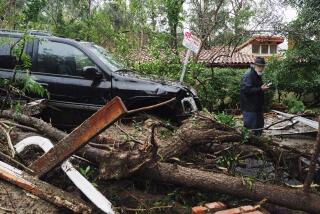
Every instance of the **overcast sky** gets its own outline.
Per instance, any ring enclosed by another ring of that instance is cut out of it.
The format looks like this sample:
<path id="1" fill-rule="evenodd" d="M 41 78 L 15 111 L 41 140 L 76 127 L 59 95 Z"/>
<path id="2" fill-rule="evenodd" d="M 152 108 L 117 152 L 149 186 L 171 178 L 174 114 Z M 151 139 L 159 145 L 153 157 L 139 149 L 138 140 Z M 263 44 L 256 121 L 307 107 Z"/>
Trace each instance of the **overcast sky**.
<path id="1" fill-rule="evenodd" d="M 279 9 L 278 13 L 283 16 L 283 21 L 285 22 L 289 22 L 293 20 L 297 17 L 297 13 L 295 9 L 289 6 L 282 8 L 277 8 Z M 190 0 L 186 0 L 183 6 L 185 12 L 189 10 L 190 4 L 189 5 Z M 265 1 L 263 0 L 255 0 L 256 4 L 260 5 L 259 4 L 260 1 Z M 189 28 L 188 23 L 184 23 L 185 27 L 185 28 Z"/>
<path id="2" fill-rule="evenodd" d="M 293 8 L 289 6 L 284 9 L 284 21 L 287 22 L 293 21 L 297 16 L 297 11 Z M 288 49 L 288 42 L 286 38 L 285 41 L 281 44 L 280 44 L 278 48 L 281 50 L 281 49 L 284 50 Z"/>
<path id="3" fill-rule="evenodd" d="M 285 20 L 290 21 L 294 20 L 297 16 L 297 12 L 294 8 L 290 7 L 286 7 L 285 9 L 285 13 L 284 14 Z"/>

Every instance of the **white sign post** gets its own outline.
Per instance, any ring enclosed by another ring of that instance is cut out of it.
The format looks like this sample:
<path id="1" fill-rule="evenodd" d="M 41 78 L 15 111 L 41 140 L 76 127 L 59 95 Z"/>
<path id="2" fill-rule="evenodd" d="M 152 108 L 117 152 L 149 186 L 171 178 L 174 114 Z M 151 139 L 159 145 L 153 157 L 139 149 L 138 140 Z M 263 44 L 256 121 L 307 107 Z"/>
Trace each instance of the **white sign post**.
<path id="1" fill-rule="evenodd" d="M 201 44 L 201 40 L 195 36 L 190 32 L 185 32 L 184 35 L 183 43 L 182 43 L 184 47 L 185 47 L 188 49 L 183 63 L 182 73 L 180 78 L 180 82 L 184 82 L 183 81 L 186 71 L 187 66 L 191 53 L 191 51 L 197 54 L 199 52 Z"/>

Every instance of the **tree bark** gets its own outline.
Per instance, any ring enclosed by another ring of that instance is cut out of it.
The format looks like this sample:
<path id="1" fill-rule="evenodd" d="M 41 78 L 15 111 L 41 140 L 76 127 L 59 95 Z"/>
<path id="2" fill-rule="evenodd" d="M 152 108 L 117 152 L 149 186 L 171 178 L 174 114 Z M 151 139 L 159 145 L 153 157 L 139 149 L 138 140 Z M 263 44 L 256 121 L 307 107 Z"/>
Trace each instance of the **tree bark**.
<path id="1" fill-rule="evenodd" d="M 13 112 L 15 111 L 6 110 L 2 110 L 4 111 L 0 111 L 0 117 L 10 119 L 16 121 L 21 124 L 27 126 L 34 128 L 39 131 L 42 135 L 47 137 L 55 141 L 59 141 L 61 139 L 65 136 L 66 136 L 66 133 L 53 127 L 51 124 L 47 123 L 40 119 L 26 115 L 18 113 Z"/>
<path id="2" fill-rule="evenodd" d="M 206 191 L 216 191 L 241 197 L 249 198 L 256 201 L 266 198 L 269 202 L 283 206 L 292 209 L 305 211 L 313 213 L 320 213 L 320 196 L 312 193 L 306 193 L 301 190 L 292 189 L 288 188 L 259 182 L 255 182 L 251 184 L 244 179 L 230 176 L 223 174 L 203 171 L 166 163 L 158 163 L 153 166 L 149 166 L 145 169 L 138 173 L 140 176 L 147 177 L 160 182 L 168 182 L 176 184 L 200 189 Z"/>

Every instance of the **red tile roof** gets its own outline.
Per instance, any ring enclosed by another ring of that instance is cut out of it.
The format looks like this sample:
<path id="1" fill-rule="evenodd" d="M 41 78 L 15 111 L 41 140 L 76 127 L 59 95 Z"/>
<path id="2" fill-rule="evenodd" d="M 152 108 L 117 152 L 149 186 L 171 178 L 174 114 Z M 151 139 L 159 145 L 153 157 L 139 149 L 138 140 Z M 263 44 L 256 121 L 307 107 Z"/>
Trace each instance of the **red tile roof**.
<path id="1" fill-rule="evenodd" d="M 227 48 L 225 47 L 215 47 L 210 50 L 202 50 L 199 56 L 199 62 L 205 64 L 210 67 L 225 67 L 229 66 L 234 67 L 242 67 L 249 66 L 251 62 L 252 64 L 256 58 L 252 55 L 246 54 L 240 52 L 236 52 L 234 47 Z"/>
<path id="2" fill-rule="evenodd" d="M 238 52 L 235 52 L 233 47 L 228 48 L 222 47 L 215 47 L 210 50 L 202 50 L 199 56 L 198 62 L 204 64 L 209 67 L 229 67 L 227 66 L 236 67 L 246 67 L 253 63 L 255 58 L 254 56 Z M 140 63 L 149 62 L 157 59 L 150 54 L 149 54 L 147 50 L 143 49 L 139 54 L 139 50 L 133 50 L 129 55 L 129 59 L 134 63 Z M 165 54 L 162 52 L 160 52 L 160 59 L 165 57 Z M 181 62 L 184 60 L 185 52 L 181 54 Z"/>
<path id="3" fill-rule="evenodd" d="M 284 43 L 284 39 L 282 36 L 268 35 L 254 35 L 254 36 L 236 48 L 223 46 L 221 47 L 214 47 L 209 50 L 202 50 L 199 56 L 198 62 L 204 64 L 209 67 L 246 67 L 250 65 L 250 64 L 254 62 L 255 56 L 239 52 L 241 49 L 252 43 L 261 43 L 268 42 L 276 44 Z M 142 49 L 140 53 L 139 50 L 133 50 L 129 55 L 129 59 L 134 63 L 138 63 L 149 62 L 157 59 L 151 55 L 146 49 Z M 157 58 L 164 59 L 166 55 L 164 51 L 160 51 L 160 56 Z M 180 54 L 181 62 L 182 62 L 186 52 Z"/>

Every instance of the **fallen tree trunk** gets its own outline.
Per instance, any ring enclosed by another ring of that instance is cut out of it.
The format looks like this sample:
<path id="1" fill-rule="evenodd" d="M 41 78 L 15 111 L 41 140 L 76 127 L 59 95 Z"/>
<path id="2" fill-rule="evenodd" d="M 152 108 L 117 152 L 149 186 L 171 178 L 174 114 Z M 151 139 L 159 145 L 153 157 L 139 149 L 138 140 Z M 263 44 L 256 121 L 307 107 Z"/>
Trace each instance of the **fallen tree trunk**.
<path id="1" fill-rule="evenodd" d="M 180 126 L 171 139 L 164 141 L 154 139 L 154 129 L 162 125 L 157 122 L 151 123 L 149 126 L 149 141 L 139 149 L 130 149 L 126 151 L 122 150 L 111 150 L 111 151 L 100 149 L 87 145 L 77 153 L 99 165 L 100 178 L 105 179 L 117 179 L 128 176 L 148 163 L 152 160 L 154 161 L 159 160 L 163 161 L 175 156 L 179 156 L 188 151 L 192 146 L 204 144 L 212 142 L 238 142 L 242 140 L 241 135 L 234 129 L 219 123 L 209 118 L 199 115 L 195 115 L 194 117 L 187 120 Z M 66 136 L 67 134 L 53 127 L 40 119 L 21 114 L 15 114 L 13 111 L 5 110 L 0 113 L 0 117 L 11 119 L 16 121 L 24 125 L 35 128 L 42 135 L 47 137 L 57 142 Z"/>
<path id="2" fill-rule="evenodd" d="M 0 117 L 13 120 L 16 121 L 21 124 L 27 126 L 34 128 L 42 134 L 42 135 L 47 137 L 53 140 L 58 141 L 63 138 L 66 134 L 66 133 L 53 127 L 52 126 L 51 124 L 47 123 L 40 119 L 23 114 L 17 113 L 13 111 L 9 110 L 2 110 L 4 111 L 0 111 Z"/>
<path id="3" fill-rule="evenodd" d="M 206 191 L 217 191 L 222 193 L 226 193 L 240 197 L 245 197 L 256 201 L 261 200 L 266 198 L 269 202 L 290 208 L 290 209 L 301 210 L 313 213 L 320 213 L 320 196 L 312 193 L 306 193 L 301 190 L 292 189 L 288 188 L 259 182 L 254 182 L 251 186 L 248 182 L 247 184 L 245 179 L 234 177 L 219 173 L 208 172 L 189 168 L 167 163 L 157 163 L 156 165 L 150 166 L 138 173 L 140 176 L 147 177 L 160 182 L 168 182 L 180 185 L 197 188 Z"/>
<path id="4" fill-rule="evenodd" d="M 288 208 L 320 213 L 320 198 L 318 195 L 288 188 L 256 182 L 251 186 L 243 179 L 222 174 L 202 171 L 165 163 L 153 163 L 157 161 L 164 161 L 175 156 L 179 156 L 188 151 L 192 146 L 205 144 L 213 142 L 237 142 L 242 140 L 240 134 L 233 129 L 208 118 L 198 115 L 187 120 L 183 123 L 169 140 L 163 141 L 154 138 L 154 130 L 157 124 L 153 124 L 150 129 L 149 142 L 141 148 L 127 151 L 118 150 L 104 150 L 88 146 L 86 146 L 79 152 L 93 162 L 100 164 L 100 175 L 102 179 L 119 178 L 130 175 L 139 170 L 139 174 L 162 182 L 170 182 L 187 186 L 194 187 L 208 191 L 218 191 L 255 200 L 266 198 L 273 203 L 288 207 Z M 40 120 L 23 115 L 17 117 L 11 112 L 3 111 L 0 116 L 12 119 L 36 129 L 42 134 L 53 140 L 58 141 L 67 134 Z"/>

